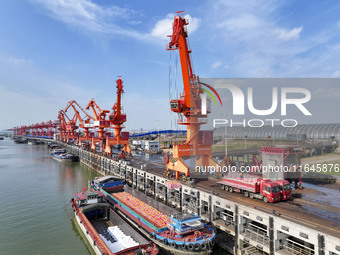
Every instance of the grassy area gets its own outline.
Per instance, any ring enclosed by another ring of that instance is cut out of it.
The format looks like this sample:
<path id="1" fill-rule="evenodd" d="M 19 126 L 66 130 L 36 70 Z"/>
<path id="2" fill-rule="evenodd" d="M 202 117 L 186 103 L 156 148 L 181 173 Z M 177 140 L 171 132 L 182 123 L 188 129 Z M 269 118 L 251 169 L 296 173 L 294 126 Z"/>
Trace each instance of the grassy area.
<path id="1" fill-rule="evenodd" d="M 310 157 L 302 158 L 302 163 L 306 172 L 308 171 L 312 173 L 318 173 L 332 175 L 340 176 L 340 153 L 334 152 L 323 155 L 321 155 Z"/>
<path id="2" fill-rule="evenodd" d="M 325 174 L 329 175 L 340 176 L 340 160 L 338 161 L 334 161 L 323 163 L 319 163 L 304 165 L 304 171 L 308 173 L 308 172 L 313 173 Z"/>

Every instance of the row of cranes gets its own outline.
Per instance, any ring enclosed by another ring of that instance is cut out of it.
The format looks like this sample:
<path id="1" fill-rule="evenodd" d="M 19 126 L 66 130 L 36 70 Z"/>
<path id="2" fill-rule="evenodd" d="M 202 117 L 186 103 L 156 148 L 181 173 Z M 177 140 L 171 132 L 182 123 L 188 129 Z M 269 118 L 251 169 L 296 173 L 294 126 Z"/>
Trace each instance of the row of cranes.
<path id="1" fill-rule="evenodd" d="M 58 124 L 55 120 L 54 122 L 50 120 L 46 122 L 43 122 L 30 125 L 24 125 L 19 127 L 15 127 L 11 129 L 8 129 L 8 131 L 13 131 L 14 136 L 22 136 L 33 137 L 51 139 L 53 138 L 56 131 L 58 127 Z"/>
<path id="2" fill-rule="evenodd" d="M 121 78 L 116 80 L 117 96 L 116 102 L 113 106 L 111 112 L 108 110 L 102 110 L 92 98 L 84 109 L 74 100 L 69 101 L 65 109 L 61 109 L 58 114 L 59 128 L 60 133 L 56 136 L 56 140 L 68 143 L 71 142 L 81 147 L 88 146 L 94 151 L 96 150 L 96 145 L 108 156 L 112 155 L 112 146 L 122 146 L 122 150 L 118 157 L 125 157 L 131 154 L 131 150 L 129 146 L 129 132 L 122 132 L 123 126 L 127 119 L 126 114 L 122 113 L 121 97 L 124 92 L 123 87 L 123 82 Z M 85 110 L 91 110 L 93 115 L 92 116 Z M 109 132 L 109 128 L 114 130 L 113 135 Z M 78 130 L 82 128 L 82 133 Z M 91 128 L 94 132 L 90 132 Z"/>

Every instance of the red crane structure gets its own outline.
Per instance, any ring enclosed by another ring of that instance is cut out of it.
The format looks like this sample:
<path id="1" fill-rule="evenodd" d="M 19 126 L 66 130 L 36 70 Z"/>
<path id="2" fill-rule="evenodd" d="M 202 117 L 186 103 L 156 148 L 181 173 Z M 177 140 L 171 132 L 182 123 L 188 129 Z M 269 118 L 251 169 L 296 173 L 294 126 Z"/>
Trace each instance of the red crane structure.
<path id="1" fill-rule="evenodd" d="M 180 97 L 180 99 L 171 100 L 170 105 L 173 112 L 179 113 L 182 117 L 178 122 L 178 124 L 185 125 L 187 126 L 187 140 L 182 144 L 174 144 L 172 158 L 165 154 L 164 161 L 167 168 L 167 172 L 171 171 L 175 171 L 176 179 L 180 179 L 180 172 L 186 176 L 190 176 L 190 169 L 192 169 L 196 166 L 201 166 L 216 165 L 216 163 L 212 158 L 212 131 L 200 131 L 200 126 L 206 123 L 206 118 L 209 110 L 203 115 L 201 108 L 202 102 L 201 95 L 203 92 L 202 85 L 208 85 L 200 83 L 199 78 L 193 72 L 190 56 L 191 50 L 189 50 L 187 40 L 188 34 L 185 26 L 188 25 L 188 21 L 183 18 L 182 12 L 177 12 L 177 16 L 174 18 L 173 27 L 173 34 L 169 36 L 171 40 L 168 46 L 168 50 L 179 50 L 180 60 L 182 72 L 184 92 Z M 186 158 L 189 160 L 185 162 Z"/>
<path id="2" fill-rule="evenodd" d="M 91 149 L 95 151 L 95 144 L 99 142 L 107 155 L 112 155 L 111 145 L 123 145 L 123 149 L 118 158 L 132 153 L 129 146 L 129 132 L 121 132 L 123 123 L 126 122 L 126 114 L 122 114 L 121 97 L 122 93 L 124 93 L 123 86 L 123 82 L 121 78 L 116 81 L 117 95 L 117 102 L 113 105 L 111 114 L 109 110 L 102 110 L 96 103 L 93 99 L 89 102 L 86 108 L 87 110 L 91 108 L 94 116 L 94 127 L 99 129 L 98 134 L 98 138 L 92 138 Z M 114 131 L 114 135 L 115 136 L 111 137 L 110 133 L 106 133 L 105 128 L 112 128 L 112 124 Z M 108 119 L 105 119 L 109 113 Z"/>
<path id="3" fill-rule="evenodd" d="M 93 137 L 92 138 L 91 149 L 94 151 L 96 149 L 95 144 L 99 142 L 100 142 L 103 149 L 104 149 L 104 145 L 105 141 L 104 142 L 104 137 L 106 133 L 105 128 L 109 128 L 111 127 L 110 122 L 109 120 L 106 120 L 106 115 L 111 111 L 107 110 L 102 110 L 92 98 L 86 107 L 86 110 L 89 110 L 91 108 L 92 111 L 94 116 L 94 127 L 99 129 L 97 138 Z"/>
<path id="4" fill-rule="evenodd" d="M 65 118 L 65 116 L 68 120 L 69 119 L 68 117 L 63 110 L 61 110 L 58 112 L 59 128 L 58 126 L 59 132 L 59 134 L 57 136 L 57 140 L 63 141 L 65 136 L 66 136 L 66 126 L 67 122 Z"/>
<path id="5" fill-rule="evenodd" d="M 116 80 L 117 95 L 117 99 L 115 104 L 113 105 L 111 114 L 109 110 L 102 110 L 92 98 L 86 107 L 86 110 L 92 109 L 94 117 L 91 116 L 74 100 L 69 101 L 65 109 L 61 109 L 58 113 L 58 121 L 53 122 L 49 121 L 45 123 L 36 124 L 28 126 L 16 127 L 10 130 L 14 131 L 14 135 L 30 136 L 34 137 L 51 138 L 56 134 L 55 130 L 58 126 L 59 133 L 56 137 L 57 140 L 64 142 L 77 142 L 80 147 L 83 141 L 91 141 L 91 149 L 96 150 L 96 143 L 101 143 L 101 147 L 108 156 L 112 154 L 112 145 L 122 145 L 123 149 L 117 158 L 131 154 L 131 150 L 129 146 L 129 132 L 122 132 L 123 126 L 127 119 L 126 115 L 122 111 L 122 94 L 124 93 L 123 86 L 123 82 L 121 78 Z M 98 133 L 98 137 L 94 137 L 93 133 L 88 130 L 91 128 L 96 128 Z M 79 127 L 85 131 L 83 136 L 76 132 Z M 104 130 L 113 128 L 115 136 L 111 137 L 111 133 Z M 70 109 L 75 113 L 71 119 L 68 115 Z M 45 137 L 47 133 L 49 137 Z"/>
<path id="6" fill-rule="evenodd" d="M 82 142 L 85 141 L 91 141 L 93 137 L 93 136 L 89 131 L 90 128 L 94 128 L 94 124 L 89 122 L 92 120 L 93 122 L 95 119 L 93 117 L 86 113 L 84 109 L 74 100 L 70 101 L 69 101 L 65 111 L 66 112 L 71 108 L 73 109 L 75 118 L 75 121 L 79 120 L 79 127 L 84 129 L 84 136 L 80 136 L 79 134 L 78 141 L 79 146 L 81 146 Z M 79 110 L 84 114 L 84 117 L 81 117 Z"/>
<path id="7" fill-rule="evenodd" d="M 75 133 L 75 132 L 78 128 L 78 126 L 76 124 L 77 118 L 76 120 L 76 115 L 75 113 L 71 120 L 66 113 L 67 108 L 68 110 L 68 105 L 65 110 L 60 110 L 58 114 L 59 123 L 59 127 L 60 133 L 57 137 L 57 139 L 63 142 L 65 142 L 76 141 L 78 138 L 78 134 Z"/>
<path id="8" fill-rule="evenodd" d="M 121 78 L 120 78 L 116 80 L 117 95 L 117 99 L 115 103 L 112 108 L 112 111 L 109 116 L 109 120 L 111 125 L 114 125 L 114 137 L 112 138 L 108 138 L 106 141 L 105 153 L 110 154 L 112 153 L 111 146 L 114 145 L 123 145 L 123 148 L 121 153 L 119 156 L 119 158 L 123 156 L 125 157 L 127 154 L 131 154 L 131 150 L 129 146 L 129 132 L 121 132 L 123 126 L 122 126 L 127 120 L 126 114 L 122 114 L 121 97 L 123 92 L 124 94 L 123 86 L 123 82 Z"/>
<path id="9" fill-rule="evenodd" d="M 37 130 L 37 135 L 38 137 L 51 139 L 54 134 L 54 129 L 56 126 L 56 124 L 54 123 L 50 120 L 51 121 L 43 122 L 39 124 L 34 125 Z"/>
<path id="10" fill-rule="evenodd" d="M 55 131 L 57 127 L 57 123 L 50 120 L 49 121 L 30 125 L 28 126 L 24 125 L 20 127 L 15 127 L 11 129 L 8 130 L 14 132 L 12 133 L 16 136 L 37 137 L 35 138 L 46 138 L 51 139 L 54 137 Z"/>

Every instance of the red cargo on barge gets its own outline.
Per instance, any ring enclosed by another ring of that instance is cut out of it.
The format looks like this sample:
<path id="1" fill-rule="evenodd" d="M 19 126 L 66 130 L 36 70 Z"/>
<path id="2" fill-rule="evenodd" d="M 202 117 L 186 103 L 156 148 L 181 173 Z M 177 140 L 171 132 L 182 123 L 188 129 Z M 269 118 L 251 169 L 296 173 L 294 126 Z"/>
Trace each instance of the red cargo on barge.
<path id="1" fill-rule="evenodd" d="M 107 201 L 113 205 L 121 215 L 144 234 L 150 237 L 152 241 L 158 245 L 162 249 L 162 253 L 176 255 L 203 255 L 210 254 L 216 241 L 215 233 L 213 229 L 201 222 L 200 217 L 194 214 L 185 213 L 169 216 L 165 215 L 154 208 L 148 205 L 140 200 L 125 192 L 109 194 L 103 190 L 101 190 L 107 197 Z"/>

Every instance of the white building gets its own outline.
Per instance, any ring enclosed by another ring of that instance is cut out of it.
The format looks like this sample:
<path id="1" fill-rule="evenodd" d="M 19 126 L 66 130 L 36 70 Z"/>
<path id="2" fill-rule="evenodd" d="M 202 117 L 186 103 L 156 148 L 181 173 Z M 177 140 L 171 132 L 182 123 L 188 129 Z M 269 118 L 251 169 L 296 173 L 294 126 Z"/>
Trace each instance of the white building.
<path id="1" fill-rule="evenodd" d="M 159 149 L 159 143 L 158 141 L 150 140 L 133 140 L 132 143 L 133 145 L 138 146 L 142 149 L 148 151 L 158 151 Z"/>
<path id="2" fill-rule="evenodd" d="M 158 151 L 159 149 L 159 143 L 160 142 L 156 141 L 145 140 L 144 143 L 145 141 L 144 146 L 144 150 L 153 151 Z"/>

